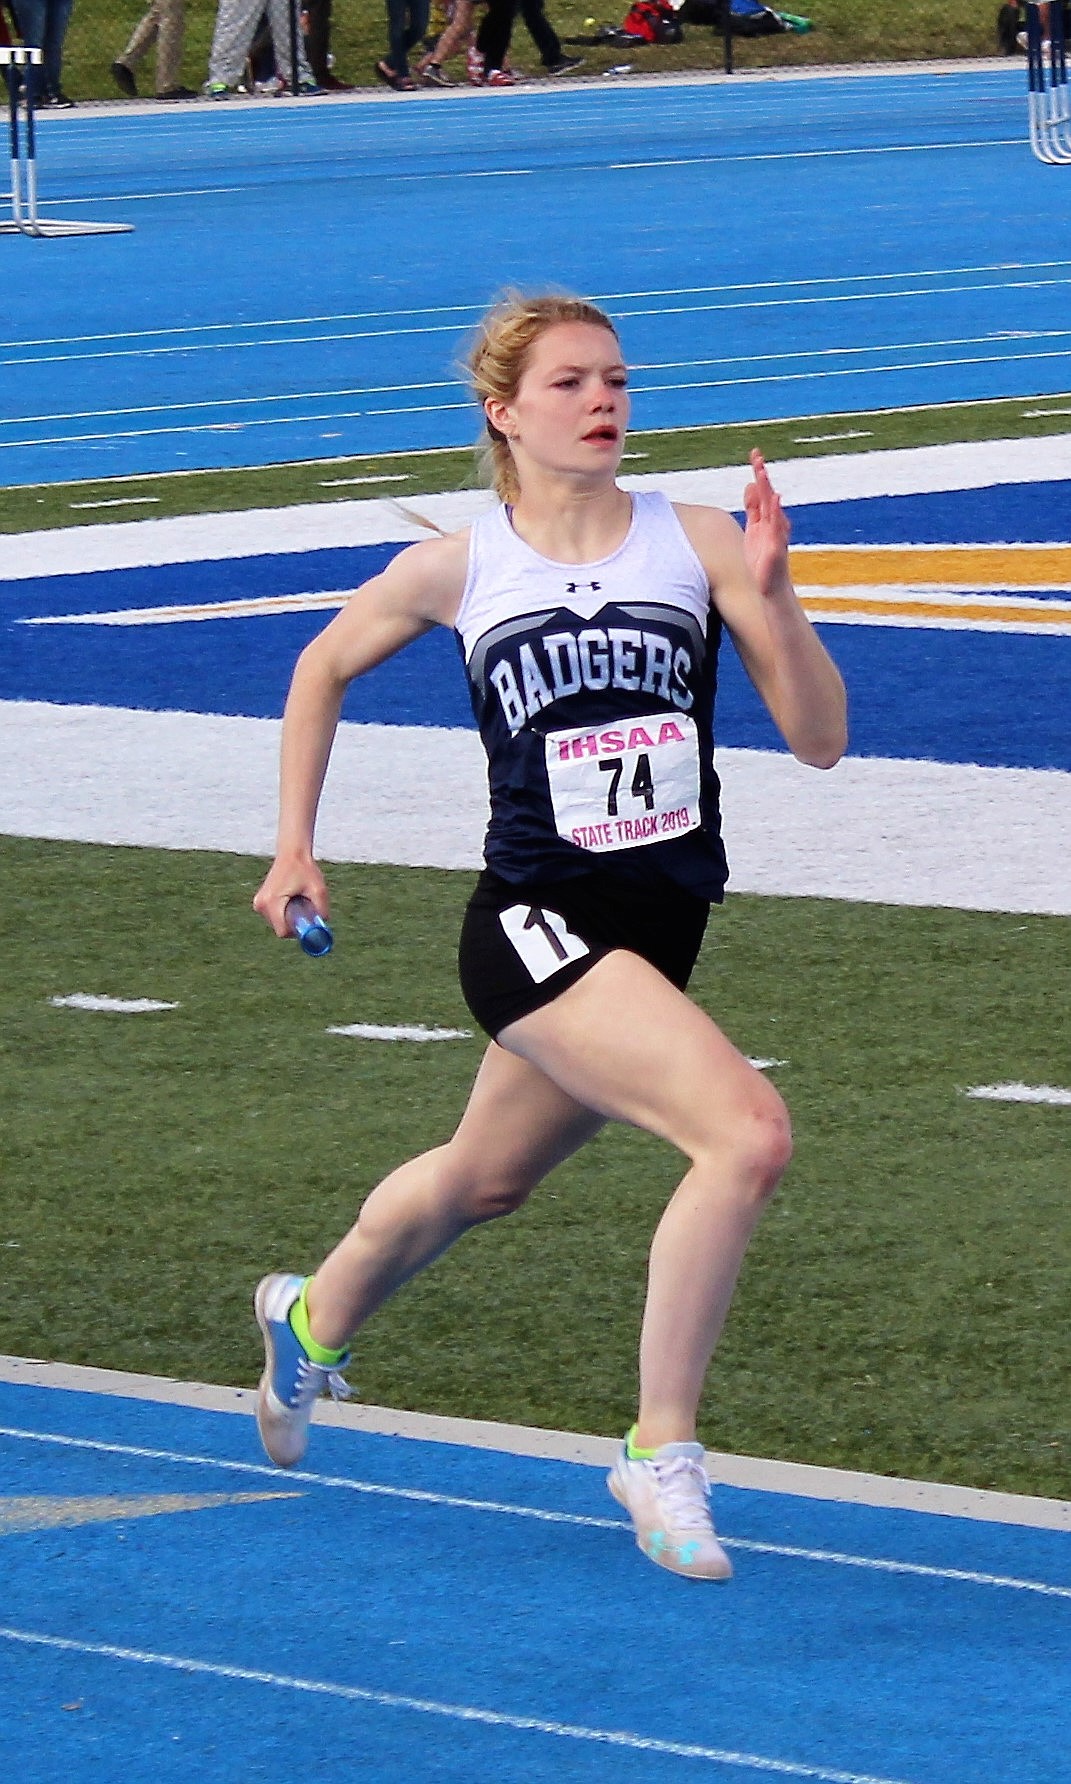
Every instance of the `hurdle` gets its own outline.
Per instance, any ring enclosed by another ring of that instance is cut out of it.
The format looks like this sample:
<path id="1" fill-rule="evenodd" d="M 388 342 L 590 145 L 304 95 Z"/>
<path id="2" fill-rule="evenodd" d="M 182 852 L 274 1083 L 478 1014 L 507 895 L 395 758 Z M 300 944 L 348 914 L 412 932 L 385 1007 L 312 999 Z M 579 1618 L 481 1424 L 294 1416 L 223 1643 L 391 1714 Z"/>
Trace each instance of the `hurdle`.
<path id="1" fill-rule="evenodd" d="M 101 223 L 42 218 L 38 210 L 38 198 L 34 104 L 35 76 L 43 61 L 43 52 L 37 48 L 22 46 L 0 46 L 0 66 L 4 71 L 9 103 L 11 180 L 10 198 L 11 218 L 0 221 L 0 235 L 19 234 L 39 238 L 126 233 L 132 231 L 133 225 L 122 223 Z M 20 129 L 20 105 L 25 101 L 25 136 Z"/>
<path id="2" fill-rule="evenodd" d="M 1071 162 L 1071 106 L 1067 81 L 1064 0 L 1049 0 L 1044 8 L 1049 36 L 1044 35 L 1041 0 L 1027 0 L 1027 40 L 1030 138 L 1032 150 L 1037 159 L 1050 164 Z"/>

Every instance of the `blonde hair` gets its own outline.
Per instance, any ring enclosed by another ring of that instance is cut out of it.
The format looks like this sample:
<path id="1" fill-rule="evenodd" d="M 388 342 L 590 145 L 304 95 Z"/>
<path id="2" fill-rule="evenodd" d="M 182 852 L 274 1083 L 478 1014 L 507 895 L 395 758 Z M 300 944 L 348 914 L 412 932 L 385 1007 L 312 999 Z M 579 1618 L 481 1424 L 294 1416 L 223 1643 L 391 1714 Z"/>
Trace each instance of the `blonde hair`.
<path id="1" fill-rule="evenodd" d="M 605 313 L 583 298 L 554 294 L 530 297 L 511 291 L 484 316 L 467 357 L 467 369 L 476 399 L 483 405 L 488 397 L 511 402 L 516 396 L 534 344 L 549 329 L 561 323 L 582 323 L 606 329 L 618 340 L 616 328 Z M 486 438 L 477 449 L 481 466 L 502 502 L 514 502 L 520 493 L 516 467 L 507 437 L 486 420 Z"/>

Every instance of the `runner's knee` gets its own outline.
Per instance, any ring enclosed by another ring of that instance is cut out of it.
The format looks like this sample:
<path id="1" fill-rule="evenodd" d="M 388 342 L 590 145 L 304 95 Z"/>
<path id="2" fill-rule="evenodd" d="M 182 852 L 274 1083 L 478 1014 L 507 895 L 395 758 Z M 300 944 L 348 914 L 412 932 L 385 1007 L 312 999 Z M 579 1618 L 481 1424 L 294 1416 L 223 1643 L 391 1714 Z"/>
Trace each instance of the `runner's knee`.
<path id="1" fill-rule="evenodd" d="M 727 1125 L 720 1121 L 718 1133 L 711 1136 L 708 1155 L 719 1176 L 723 1178 L 726 1153 L 731 1161 L 733 1182 L 738 1186 L 738 1194 L 759 1207 L 773 1195 L 791 1159 L 792 1137 L 790 1117 L 782 1098 L 766 1080 L 760 1078 L 732 1113 Z"/>
<path id="2" fill-rule="evenodd" d="M 504 1217 L 518 1210 L 526 1201 L 536 1186 L 540 1176 L 522 1164 L 499 1160 L 474 1160 L 469 1157 L 454 1159 L 448 1146 L 444 1151 L 440 1179 L 441 1187 L 465 1222 L 474 1226 Z"/>

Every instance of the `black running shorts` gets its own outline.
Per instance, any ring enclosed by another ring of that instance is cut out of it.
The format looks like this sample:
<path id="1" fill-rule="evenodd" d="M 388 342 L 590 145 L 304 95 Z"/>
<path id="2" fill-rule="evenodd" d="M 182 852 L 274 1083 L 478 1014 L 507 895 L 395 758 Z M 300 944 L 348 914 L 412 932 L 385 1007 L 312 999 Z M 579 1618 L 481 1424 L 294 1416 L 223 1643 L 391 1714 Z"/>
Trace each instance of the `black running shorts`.
<path id="1" fill-rule="evenodd" d="M 583 976 L 605 953 L 624 949 L 643 956 L 681 990 L 686 987 L 701 946 L 709 914 L 709 902 L 666 881 L 655 890 L 598 870 L 555 883 L 513 885 L 488 869 L 480 876 L 465 914 L 459 944 L 459 972 L 462 991 L 474 1019 L 492 1038 L 513 1022 L 548 1003 Z"/>

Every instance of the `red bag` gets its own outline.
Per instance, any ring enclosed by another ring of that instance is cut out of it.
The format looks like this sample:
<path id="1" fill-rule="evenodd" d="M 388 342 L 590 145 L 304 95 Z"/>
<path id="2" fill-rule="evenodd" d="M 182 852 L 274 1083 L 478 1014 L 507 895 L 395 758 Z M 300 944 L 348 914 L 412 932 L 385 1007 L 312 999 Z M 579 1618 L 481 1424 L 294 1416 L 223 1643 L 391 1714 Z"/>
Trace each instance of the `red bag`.
<path id="1" fill-rule="evenodd" d="M 674 9 L 668 0 L 635 0 L 619 29 L 622 35 L 647 43 L 657 44 L 676 43 L 682 41 L 683 33 Z"/>

